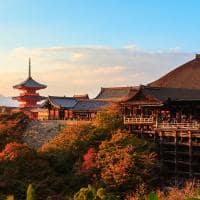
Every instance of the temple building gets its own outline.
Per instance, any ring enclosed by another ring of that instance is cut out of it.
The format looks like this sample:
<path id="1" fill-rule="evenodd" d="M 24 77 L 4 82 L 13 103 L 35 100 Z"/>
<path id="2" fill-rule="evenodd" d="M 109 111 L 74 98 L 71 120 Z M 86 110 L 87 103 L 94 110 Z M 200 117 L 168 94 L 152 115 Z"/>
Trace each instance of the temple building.
<path id="1" fill-rule="evenodd" d="M 200 178 L 200 97 L 200 56 L 198 53 L 194 59 L 184 64 L 165 75 L 156 81 L 153 82 L 146 86 L 140 86 L 136 92 L 120 102 L 124 116 L 124 123 L 131 133 L 135 134 L 139 137 L 152 141 L 158 144 L 161 170 L 166 176 L 166 180 L 175 177 L 176 180 L 187 178 Z"/>
<path id="2" fill-rule="evenodd" d="M 97 112 L 102 110 L 108 106 L 110 102 L 104 101 L 102 101 L 91 99 L 86 98 L 86 95 L 76 95 L 72 97 L 67 97 L 49 96 L 43 104 L 41 108 L 49 110 L 48 111 L 48 119 L 51 120 L 93 120 L 95 117 Z"/>
<path id="3" fill-rule="evenodd" d="M 29 57 L 29 69 L 28 78 L 23 82 L 12 87 L 15 89 L 17 89 L 21 91 L 20 95 L 16 97 L 13 97 L 13 99 L 18 101 L 20 104 L 20 108 L 34 108 L 38 107 L 38 105 L 37 103 L 45 99 L 45 97 L 39 95 L 39 93 L 37 93 L 37 90 L 45 89 L 48 86 L 39 83 L 32 78 L 31 75 L 31 61 Z"/>

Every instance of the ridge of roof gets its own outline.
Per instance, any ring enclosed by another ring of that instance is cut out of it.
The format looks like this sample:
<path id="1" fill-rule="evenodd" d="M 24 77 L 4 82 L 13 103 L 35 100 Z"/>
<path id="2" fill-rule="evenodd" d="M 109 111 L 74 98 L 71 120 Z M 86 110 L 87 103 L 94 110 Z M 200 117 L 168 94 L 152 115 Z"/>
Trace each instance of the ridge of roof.
<path id="1" fill-rule="evenodd" d="M 75 98 L 73 97 L 59 96 L 47 96 L 50 98 L 63 99 L 74 99 L 75 101 Z"/>
<path id="2" fill-rule="evenodd" d="M 136 86 L 125 86 L 121 87 L 101 87 L 101 89 L 97 96 L 93 99 L 101 100 L 114 101 L 119 101 L 124 98 L 127 98 L 131 90 L 135 89 L 138 87 Z"/>
<path id="3" fill-rule="evenodd" d="M 175 88 L 181 88 L 196 89 L 200 89 L 200 56 L 198 53 L 195 58 L 177 67 L 166 74 L 162 76 L 158 79 L 148 84 L 150 86 L 164 87 Z"/>
<path id="4" fill-rule="evenodd" d="M 50 103 L 56 107 L 61 108 L 59 107 L 73 108 L 77 103 L 78 102 L 77 99 L 76 99 L 72 97 L 68 97 L 54 96 L 48 96 L 47 101 L 49 100 Z M 71 100 L 70 102 L 66 102 L 60 101 L 62 102 L 55 102 L 58 100 Z"/>
<path id="5" fill-rule="evenodd" d="M 170 99 L 174 101 L 181 100 L 200 100 L 200 89 L 196 89 L 180 88 L 174 88 L 160 87 L 144 86 L 142 85 L 138 91 L 123 102 L 130 101 L 139 93 L 142 92 L 143 94 L 162 102 L 168 100 L 166 99 Z"/>

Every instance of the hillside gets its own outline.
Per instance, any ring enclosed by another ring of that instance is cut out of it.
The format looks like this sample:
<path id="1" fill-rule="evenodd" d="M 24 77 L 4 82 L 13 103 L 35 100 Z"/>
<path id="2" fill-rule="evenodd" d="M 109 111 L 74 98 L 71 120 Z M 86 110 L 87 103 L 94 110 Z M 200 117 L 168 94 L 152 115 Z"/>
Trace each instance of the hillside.
<path id="1" fill-rule="evenodd" d="M 65 125 L 64 123 L 56 121 L 34 121 L 30 122 L 25 132 L 23 133 L 22 134 L 22 140 L 23 142 L 28 144 L 31 147 L 35 149 L 39 148 L 40 147 L 56 136 Z"/>

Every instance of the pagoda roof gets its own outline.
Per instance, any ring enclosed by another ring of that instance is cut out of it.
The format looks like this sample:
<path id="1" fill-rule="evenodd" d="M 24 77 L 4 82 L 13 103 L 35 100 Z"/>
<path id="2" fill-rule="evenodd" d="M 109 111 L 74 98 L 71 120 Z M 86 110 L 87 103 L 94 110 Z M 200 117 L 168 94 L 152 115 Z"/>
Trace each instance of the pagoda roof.
<path id="1" fill-rule="evenodd" d="M 41 84 L 33 79 L 31 75 L 31 60 L 29 57 L 29 65 L 28 78 L 24 81 L 14 86 L 13 87 L 13 88 L 18 89 L 34 89 L 38 90 L 41 89 L 45 89 L 47 86 L 43 84 Z"/>
<path id="2" fill-rule="evenodd" d="M 47 87 L 46 85 L 42 84 L 41 84 L 36 81 L 31 77 L 28 77 L 25 81 L 21 82 L 21 83 L 14 86 L 12 87 L 16 89 L 30 88 L 39 89 L 43 89 Z"/>
<path id="3" fill-rule="evenodd" d="M 24 95 L 22 96 L 12 97 L 13 100 L 25 100 L 34 99 L 39 101 L 47 99 L 45 98 L 47 97 L 36 95 Z"/>

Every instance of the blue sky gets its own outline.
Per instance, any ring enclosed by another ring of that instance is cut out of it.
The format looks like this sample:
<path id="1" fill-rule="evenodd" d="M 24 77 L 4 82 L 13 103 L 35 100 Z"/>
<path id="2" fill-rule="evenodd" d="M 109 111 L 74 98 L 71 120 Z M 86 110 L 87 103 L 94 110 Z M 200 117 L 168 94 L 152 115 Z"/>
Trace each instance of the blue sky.
<path id="1" fill-rule="evenodd" d="M 200 33 L 200 14 L 199 10 L 200 6 L 200 1 L 196 0 L 140 0 L 49 0 L 1 0 L 0 9 L 0 30 L 1 36 L 0 38 L 1 48 L 11 48 L 20 46 L 33 47 L 44 47 L 65 45 L 109 45 L 115 47 L 119 47 L 131 44 L 137 44 L 146 49 L 153 50 L 160 50 L 179 47 L 185 51 L 199 51 L 198 45 L 200 42 L 199 31 Z"/>
<path id="2" fill-rule="evenodd" d="M 28 57 L 32 57 L 33 77 L 39 81 L 43 82 L 49 86 L 43 93 L 43 95 L 71 95 L 81 93 L 88 93 L 94 97 L 99 91 L 101 86 L 120 86 L 144 84 L 148 83 L 158 78 L 164 74 L 194 57 L 194 54 L 200 52 L 199 48 L 200 40 L 199 34 L 200 32 L 200 0 L 0 0 L 0 94 L 7 96 L 17 95 L 19 93 L 13 90 L 12 86 L 26 78 L 27 74 Z"/>

